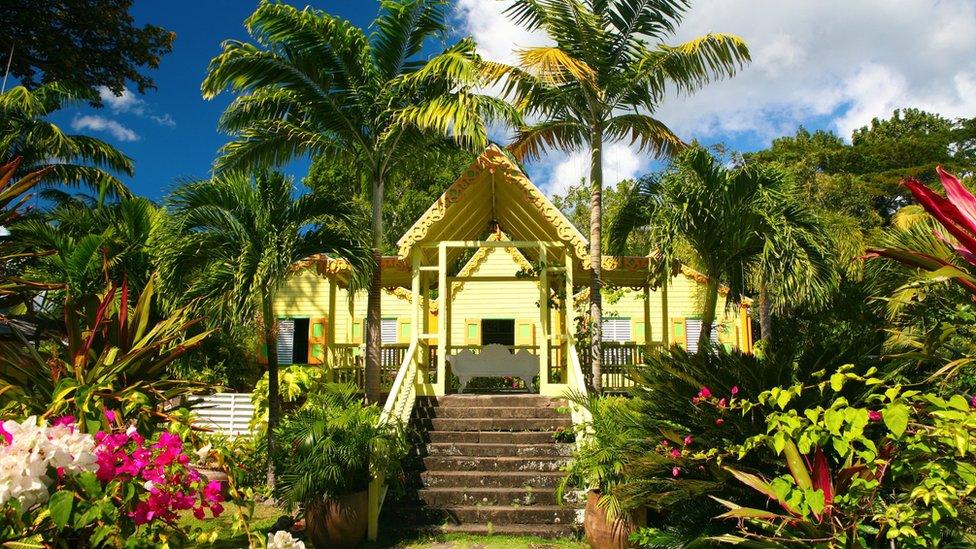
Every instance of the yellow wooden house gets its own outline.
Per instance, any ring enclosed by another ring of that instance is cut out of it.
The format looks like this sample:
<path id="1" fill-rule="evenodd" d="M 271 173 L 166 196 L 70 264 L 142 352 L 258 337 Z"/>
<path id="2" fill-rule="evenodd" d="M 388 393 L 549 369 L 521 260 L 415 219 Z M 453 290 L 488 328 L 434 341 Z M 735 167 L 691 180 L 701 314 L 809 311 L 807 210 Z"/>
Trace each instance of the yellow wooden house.
<path id="1" fill-rule="evenodd" d="M 416 394 L 440 395 L 451 391 L 450 359 L 463 351 L 477 352 L 488 344 L 504 345 L 513 353 L 530 353 L 539 362 L 538 378 L 533 389 L 545 395 L 560 395 L 589 375 L 585 355 L 575 349 L 578 312 L 585 309 L 590 263 L 587 240 L 502 151 L 493 146 L 486 150 L 397 242 L 397 255 L 382 258 L 382 382 L 386 391 L 398 383 L 414 382 Z M 648 283 L 650 257 L 604 257 L 602 262 L 605 291 L 603 386 L 610 389 L 626 387 L 626 366 L 642 359 L 644 353 L 656 346 L 675 344 L 695 350 L 700 329 L 701 291 L 705 277 L 685 267 L 661 288 L 651 289 Z M 275 306 L 279 319 L 279 357 L 281 364 L 323 364 L 337 380 L 362 382 L 366 305 L 366 292 L 353 293 L 348 290 L 349 268 L 344 261 L 315 256 L 299 264 L 276 295 Z M 748 315 L 745 307 L 727 309 L 722 296 L 713 337 L 720 344 L 750 351 L 752 343 Z"/>

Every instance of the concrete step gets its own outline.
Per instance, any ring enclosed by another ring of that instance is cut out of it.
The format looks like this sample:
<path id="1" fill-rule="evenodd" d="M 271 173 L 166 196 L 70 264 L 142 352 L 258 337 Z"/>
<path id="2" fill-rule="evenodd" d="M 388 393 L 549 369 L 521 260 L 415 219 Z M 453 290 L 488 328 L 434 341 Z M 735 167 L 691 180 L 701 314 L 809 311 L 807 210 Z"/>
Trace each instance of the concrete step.
<path id="1" fill-rule="evenodd" d="M 517 536 L 521 537 L 534 536 L 549 539 L 563 539 L 577 537 L 579 533 L 579 526 L 571 524 L 471 524 L 420 525 L 406 528 L 394 528 L 403 524 L 390 520 L 384 520 L 381 524 L 383 537 L 390 534 L 394 536 L 406 535 L 408 537 L 418 536 L 416 537 L 437 536 L 451 534 L 458 534 L 484 536 Z"/>
<path id="2" fill-rule="evenodd" d="M 512 524 L 572 524 L 576 522 L 577 509 L 553 505 L 525 506 L 489 506 L 471 505 L 438 507 L 426 506 L 404 506 L 393 506 L 390 510 L 391 516 L 400 518 L 409 523 L 433 524 L 448 523 L 454 524 L 489 523 L 493 525 Z"/>
<path id="3" fill-rule="evenodd" d="M 430 506 L 484 505 L 495 506 L 511 506 L 556 505 L 555 490 L 550 488 L 490 488 L 482 487 L 461 489 L 450 487 L 420 489 L 404 499 L 404 503 L 413 503 Z"/>
<path id="4" fill-rule="evenodd" d="M 554 431 L 558 429 L 570 429 L 573 421 L 567 416 L 551 418 L 518 419 L 514 418 L 468 418 L 464 419 L 456 418 L 449 419 L 443 418 L 422 419 L 416 422 L 421 430 L 447 431 Z"/>
<path id="5" fill-rule="evenodd" d="M 430 443 L 445 443 L 456 444 L 460 443 L 473 444 L 531 445 L 553 443 L 555 439 L 551 431 L 507 431 L 503 432 L 470 430 L 460 431 L 447 431 L 429 430 L 420 432 L 421 438 Z"/>
<path id="6" fill-rule="evenodd" d="M 466 456 L 475 457 L 479 456 L 542 457 L 571 457 L 573 452 L 573 445 L 568 443 L 556 443 L 549 441 L 535 444 L 489 443 L 480 443 L 476 442 L 470 443 L 433 443 L 427 444 L 420 450 L 428 456 Z"/>
<path id="7" fill-rule="evenodd" d="M 564 457 L 481 457 L 451 456 L 430 456 L 423 458 L 423 468 L 428 471 L 481 471 L 485 472 L 516 471 L 560 471 L 569 460 Z"/>
<path id="8" fill-rule="evenodd" d="M 485 395 L 465 394 L 455 394 L 426 399 L 418 399 L 418 406 L 459 407 L 551 407 L 555 408 L 566 405 L 566 401 L 562 399 L 555 399 L 550 397 L 532 394 L 489 394 Z"/>
<path id="9" fill-rule="evenodd" d="M 418 409 L 415 414 L 415 418 L 441 418 L 452 419 L 461 418 L 465 419 L 472 418 L 526 419 L 570 417 L 564 413 L 561 413 L 559 408 L 551 407 L 520 406 L 508 407 L 483 406 L 465 407 L 457 406 L 455 407 L 432 407 L 424 410 Z"/>
<path id="10" fill-rule="evenodd" d="M 495 472 L 473 471 L 424 471 L 422 472 L 408 472 L 407 477 L 408 484 L 416 488 L 454 488 L 460 490 L 482 487 L 501 488 L 555 488 L 566 473 L 559 471 L 503 471 Z"/>

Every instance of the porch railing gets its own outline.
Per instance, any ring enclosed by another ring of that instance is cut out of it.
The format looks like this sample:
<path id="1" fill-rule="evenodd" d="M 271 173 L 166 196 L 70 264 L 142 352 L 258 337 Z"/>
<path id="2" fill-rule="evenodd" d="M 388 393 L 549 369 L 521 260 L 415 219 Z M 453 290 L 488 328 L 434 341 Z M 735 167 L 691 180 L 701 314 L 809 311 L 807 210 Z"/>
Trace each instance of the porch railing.
<path id="1" fill-rule="evenodd" d="M 380 424 L 387 424 L 391 423 L 405 426 L 410 419 L 416 399 L 416 382 L 418 371 L 418 343 L 414 342 L 400 353 L 401 362 L 389 390 L 389 394 L 383 409 L 380 419 Z M 370 482 L 368 493 L 368 539 L 377 540 L 379 515 L 388 490 L 385 480 L 382 476 L 378 476 Z"/>
<path id="2" fill-rule="evenodd" d="M 329 353 L 329 370 L 332 382 L 351 383 L 361 388 L 365 388 L 365 358 L 362 345 L 358 344 L 334 344 Z M 380 378 L 381 392 L 388 392 L 393 384 L 408 348 L 408 344 L 385 344 L 381 347 Z"/>
<path id="3" fill-rule="evenodd" d="M 629 375 L 629 371 L 632 366 L 643 363 L 646 345 L 642 343 L 632 342 L 604 342 L 602 350 L 601 378 L 603 390 L 611 392 L 625 390 L 634 384 Z M 578 349 L 578 355 L 588 386 L 592 386 L 592 362 L 588 348 Z M 658 347 L 661 343 L 653 342 L 650 347 Z"/>

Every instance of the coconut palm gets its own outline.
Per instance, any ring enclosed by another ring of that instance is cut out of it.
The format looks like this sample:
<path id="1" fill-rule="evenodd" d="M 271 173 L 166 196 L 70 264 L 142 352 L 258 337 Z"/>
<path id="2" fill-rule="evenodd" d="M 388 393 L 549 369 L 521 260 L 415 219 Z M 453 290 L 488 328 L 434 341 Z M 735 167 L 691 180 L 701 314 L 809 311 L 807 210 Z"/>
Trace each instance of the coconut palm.
<path id="1" fill-rule="evenodd" d="M 162 222 L 158 242 L 161 283 L 167 294 L 188 300 L 199 299 L 209 318 L 261 318 L 268 359 L 268 447 L 274 449 L 273 433 L 279 419 L 277 346 L 273 297 L 295 262 L 319 253 L 348 260 L 355 270 L 368 269 L 367 248 L 355 234 L 353 214 L 349 206 L 317 193 L 305 193 L 296 198 L 292 180 L 279 173 L 269 172 L 252 177 L 240 172 L 230 172 L 211 179 L 187 183 L 173 191 L 168 203 L 168 218 Z M 269 469 L 269 483 L 273 484 L 273 472 Z"/>
<path id="2" fill-rule="evenodd" d="M 42 182 L 88 187 L 102 196 L 131 196 L 130 190 L 113 174 L 133 175 L 133 165 L 131 159 L 104 141 L 88 136 L 67 134 L 44 117 L 63 107 L 98 100 L 92 91 L 50 82 L 33 90 L 18 85 L 0 94 L 0 158 L 22 158 L 18 175 L 50 167 Z"/>
<path id="3" fill-rule="evenodd" d="M 593 331 L 591 349 L 594 389 L 600 390 L 602 296 L 601 292 L 603 153 L 604 144 L 627 140 L 641 151 L 660 157 L 670 156 L 683 142 L 662 122 L 653 116 L 668 92 L 691 93 L 715 78 L 731 76 L 750 58 L 747 47 L 741 39 L 728 34 L 708 34 L 677 45 L 666 45 L 661 41 L 673 37 L 690 0 L 623 0 L 601 1 L 573 0 L 516 0 L 507 11 L 514 20 L 532 31 L 544 31 L 555 44 L 519 51 L 519 67 L 494 66 L 494 77 L 505 82 L 504 90 L 533 123 L 520 128 L 510 148 L 520 158 L 536 159 L 550 149 L 571 151 L 589 148 L 591 197 L 590 248 L 591 269 L 590 314 Z"/>
<path id="4" fill-rule="evenodd" d="M 473 93 L 471 87 L 481 82 L 481 64 L 472 41 L 464 38 L 431 58 L 421 53 L 429 38 L 446 33 L 446 0 L 383 0 L 371 35 L 346 20 L 312 9 L 299 10 L 287 5 L 263 1 L 245 23 L 254 42 L 225 41 L 223 52 L 212 61 L 201 91 L 209 99 L 225 88 L 241 94 L 224 112 L 219 127 L 237 138 L 222 148 L 217 170 L 281 164 L 301 155 L 322 156 L 354 168 L 361 175 L 371 193 L 372 213 L 373 262 L 377 265 L 384 245 L 382 211 L 386 181 L 390 173 L 412 148 L 420 145 L 422 134 L 452 137 L 457 144 L 476 149 L 487 146 L 485 120 L 499 117 L 514 121 L 514 111 L 502 100 Z M 366 390 L 369 401 L 379 400 L 380 328 L 380 271 L 376 268 L 369 288 L 367 322 Z"/>
<path id="5" fill-rule="evenodd" d="M 780 300 L 807 299 L 833 283 L 834 271 L 828 258 L 831 242 L 820 219 L 790 194 L 790 184 L 780 172 L 766 168 L 747 167 L 726 169 L 705 149 L 694 147 L 680 154 L 669 171 L 662 175 L 642 178 L 611 224 L 611 250 L 623 250 L 629 233 L 646 228 L 652 242 L 658 242 L 662 266 L 672 265 L 684 254 L 708 277 L 704 295 L 699 350 L 708 348 L 717 305 L 719 288 L 724 283 L 728 288 L 728 304 L 740 304 L 751 277 L 775 287 Z"/>

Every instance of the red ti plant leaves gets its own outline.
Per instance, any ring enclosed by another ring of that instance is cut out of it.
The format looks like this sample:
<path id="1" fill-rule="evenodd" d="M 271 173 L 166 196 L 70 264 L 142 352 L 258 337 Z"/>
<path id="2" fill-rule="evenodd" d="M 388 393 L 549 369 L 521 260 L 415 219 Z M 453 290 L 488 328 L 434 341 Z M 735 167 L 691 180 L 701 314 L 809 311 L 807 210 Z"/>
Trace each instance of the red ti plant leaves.
<path id="1" fill-rule="evenodd" d="M 948 198 L 943 198 L 914 178 L 907 178 L 902 182 L 912 193 L 924 209 L 937 220 L 958 243 L 947 242 L 969 265 L 976 266 L 976 197 L 965 188 L 956 177 L 937 166 L 937 171 Z M 954 279 L 961 284 L 976 297 L 976 278 L 952 265 L 942 260 L 917 251 L 894 248 L 868 248 L 866 258 L 883 256 L 907 265 Z M 944 236 L 937 233 L 937 237 L 946 240 Z"/>
<path id="2" fill-rule="evenodd" d="M 817 490 L 821 490 L 824 494 L 825 509 L 824 513 L 829 514 L 832 503 L 834 492 L 830 468 L 826 460 L 824 452 L 818 447 L 814 452 L 812 468 L 812 476 L 813 488 Z"/>

